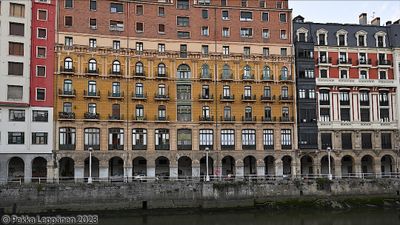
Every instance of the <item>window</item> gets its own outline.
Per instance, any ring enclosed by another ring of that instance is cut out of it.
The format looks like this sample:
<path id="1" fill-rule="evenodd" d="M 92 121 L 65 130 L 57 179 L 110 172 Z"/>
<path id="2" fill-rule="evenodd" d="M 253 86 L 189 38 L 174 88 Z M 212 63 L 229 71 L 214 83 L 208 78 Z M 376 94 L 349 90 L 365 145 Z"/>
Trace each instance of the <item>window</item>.
<path id="1" fill-rule="evenodd" d="M 208 19 L 209 18 L 208 11 L 207 9 L 203 9 L 202 12 L 202 18 L 204 19 Z"/>
<path id="2" fill-rule="evenodd" d="M 23 74 L 23 63 L 21 62 L 8 62 L 8 75 L 15 75 L 22 76 Z"/>
<path id="3" fill-rule="evenodd" d="M 251 67 L 249 65 L 245 65 L 247 66 L 244 66 L 243 71 L 243 78 L 244 78 L 248 79 L 252 77 L 251 71 Z"/>
<path id="4" fill-rule="evenodd" d="M 72 103 L 66 102 L 64 103 L 63 104 L 63 112 L 68 113 L 72 113 Z"/>
<path id="5" fill-rule="evenodd" d="M 143 84 L 141 83 L 136 83 L 135 88 L 135 93 L 137 97 L 142 96 L 144 95 L 143 90 Z"/>
<path id="6" fill-rule="evenodd" d="M 286 13 L 280 13 L 279 16 L 280 22 L 282 22 L 286 23 L 287 21 L 287 17 Z"/>
<path id="7" fill-rule="evenodd" d="M 160 63 L 159 65 L 158 63 L 158 75 L 159 77 L 163 77 L 166 76 L 166 67 L 164 63 Z"/>
<path id="8" fill-rule="evenodd" d="M 232 129 L 222 129 L 221 132 L 221 149 L 224 150 L 234 150 L 235 148 L 235 131 Z"/>
<path id="9" fill-rule="evenodd" d="M 222 36 L 225 37 L 229 37 L 230 35 L 230 29 L 227 27 L 223 27 L 222 30 Z"/>
<path id="10" fill-rule="evenodd" d="M 47 37 L 47 29 L 43 28 L 38 28 L 37 31 L 37 37 L 40 39 L 46 39 Z"/>
<path id="11" fill-rule="evenodd" d="M 90 29 L 96 30 L 97 28 L 97 19 L 90 18 L 89 22 L 90 22 L 89 26 L 90 24 Z"/>
<path id="12" fill-rule="evenodd" d="M 365 46 L 366 42 L 365 40 L 366 36 L 364 35 L 358 35 L 358 46 Z"/>
<path id="13" fill-rule="evenodd" d="M 72 80 L 64 80 L 63 87 L 63 94 L 67 95 L 71 95 L 73 94 L 72 85 Z"/>
<path id="14" fill-rule="evenodd" d="M 143 63 L 141 62 L 137 62 L 135 66 L 135 74 L 138 76 L 143 76 L 144 74 L 143 67 Z"/>
<path id="15" fill-rule="evenodd" d="M 209 36 L 209 27 L 208 26 L 204 26 L 202 27 L 201 28 L 201 35 L 204 36 Z"/>
<path id="16" fill-rule="evenodd" d="M 166 111 L 166 107 L 164 105 L 160 105 L 159 107 L 158 105 L 158 120 L 167 120 Z"/>
<path id="17" fill-rule="evenodd" d="M 37 88 L 36 91 L 36 100 L 39 101 L 45 101 L 46 97 L 46 89 L 41 88 Z"/>
<path id="18" fill-rule="evenodd" d="M 274 130 L 272 129 L 264 129 L 263 132 L 263 142 L 264 148 L 265 150 L 269 149 L 273 149 L 274 147 Z"/>
<path id="19" fill-rule="evenodd" d="M 115 50 L 119 50 L 121 45 L 120 46 L 120 41 L 114 40 L 113 43 L 113 49 Z"/>
<path id="20" fill-rule="evenodd" d="M 230 98 L 230 86 L 226 85 L 224 85 L 223 88 L 223 97 L 226 98 Z"/>
<path id="21" fill-rule="evenodd" d="M 144 24 L 141 22 L 137 22 L 136 25 L 136 32 L 142 33 L 144 30 Z"/>
<path id="22" fill-rule="evenodd" d="M 209 46 L 207 45 L 202 45 L 201 49 L 201 53 L 204 55 L 208 55 L 209 53 Z"/>
<path id="23" fill-rule="evenodd" d="M 163 17 L 165 16 L 165 8 L 163 7 L 158 7 L 158 16 Z"/>
<path id="24" fill-rule="evenodd" d="M 262 121 L 272 121 L 272 110 L 270 106 L 266 106 L 264 109 L 264 120 Z"/>
<path id="25" fill-rule="evenodd" d="M 94 59 L 90 59 L 88 63 L 88 72 L 91 73 L 96 73 L 97 71 L 97 61 Z"/>
<path id="26" fill-rule="evenodd" d="M 191 86 L 189 85 L 184 85 L 179 84 L 178 86 L 177 84 L 177 99 L 180 100 L 191 100 Z"/>
<path id="27" fill-rule="evenodd" d="M 169 130 L 167 129 L 156 129 L 155 132 L 155 149 L 158 150 L 169 150 Z"/>
<path id="28" fill-rule="evenodd" d="M 97 0 L 90 0 L 89 7 L 90 10 L 92 11 L 96 11 L 97 9 Z"/>
<path id="29" fill-rule="evenodd" d="M 112 31 L 117 31 L 121 32 L 124 31 L 124 23 L 121 21 L 110 20 L 110 25 L 109 30 Z"/>
<path id="30" fill-rule="evenodd" d="M 9 35 L 24 36 L 24 31 L 25 27 L 23 23 L 16 23 L 10 22 L 9 25 Z"/>
<path id="31" fill-rule="evenodd" d="M 370 122 L 370 109 L 368 108 L 360 108 L 361 123 L 362 122 Z"/>
<path id="32" fill-rule="evenodd" d="M 227 6 L 227 0 L 221 0 L 221 6 Z"/>
<path id="33" fill-rule="evenodd" d="M 321 69 L 320 72 L 320 78 L 328 78 L 328 70 L 326 69 Z"/>
<path id="34" fill-rule="evenodd" d="M 113 13 L 122 13 L 123 11 L 123 4 L 117 3 L 111 3 L 110 6 L 110 12 Z"/>
<path id="35" fill-rule="evenodd" d="M 73 6 L 73 0 L 65 0 L 64 4 L 64 8 L 72 8 Z"/>
<path id="36" fill-rule="evenodd" d="M 191 115 L 191 106 L 189 105 L 178 105 L 177 108 L 177 120 L 179 121 L 188 122 L 192 120 Z"/>
<path id="37" fill-rule="evenodd" d="M 338 37 L 338 45 L 341 46 L 345 46 L 346 44 L 346 35 L 342 34 L 339 34 Z"/>
<path id="38" fill-rule="evenodd" d="M 90 38 L 89 41 L 89 47 L 92 48 L 96 48 L 97 46 L 97 40 L 92 38 Z"/>
<path id="39" fill-rule="evenodd" d="M 64 127 L 66 128 L 60 128 L 59 131 L 59 149 L 62 150 L 73 150 L 75 149 L 76 137 L 76 129 L 74 128 Z"/>
<path id="40" fill-rule="evenodd" d="M 37 58 L 46 58 L 46 48 L 44 47 L 37 47 Z"/>
<path id="41" fill-rule="evenodd" d="M 228 64 L 224 64 L 222 72 L 222 79 L 232 79 L 232 75 L 230 67 Z"/>
<path id="42" fill-rule="evenodd" d="M 65 46 L 70 46 L 68 47 L 73 46 L 73 38 L 71 37 L 65 37 L 64 42 Z"/>
<path id="43" fill-rule="evenodd" d="M 242 132 L 242 148 L 246 150 L 255 150 L 256 148 L 256 131 L 253 129 L 243 129 Z"/>
<path id="44" fill-rule="evenodd" d="M 133 150 L 146 150 L 147 148 L 147 130 L 145 129 L 139 128 L 135 128 L 137 129 L 132 129 L 132 146 Z"/>
<path id="45" fill-rule="evenodd" d="M 309 97 L 308 95 L 309 99 L 315 99 L 315 90 L 313 89 L 309 89 L 308 91 Z"/>
<path id="46" fill-rule="evenodd" d="M 158 32 L 161 33 L 165 33 L 165 25 L 163 24 L 159 24 L 158 28 Z"/>
<path id="47" fill-rule="evenodd" d="M 279 55 L 283 56 L 287 56 L 287 48 L 281 48 L 280 52 L 281 54 Z"/>
<path id="48" fill-rule="evenodd" d="M 351 150 L 352 148 L 352 134 L 350 133 L 343 133 L 341 134 L 342 142 L 342 149 L 347 150 Z"/>
<path id="49" fill-rule="evenodd" d="M 87 150 L 91 147 L 95 150 L 100 150 L 100 129 L 98 128 L 85 128 L 84 131 L 84 149 Z"/>
<path id="50" fill-rule="evenodd" d="M 24 44 L 22 43 L 13 42 L 9 42 L 9 55 L 18 56 L 24 56 Z"/>
<path id="51" fill-rule="evenodd" d="M 267 12 L 262 12 L 261 16 L 261 20 L 266 22 L 269 21 L 269 13 Z"/>
<path id="52" fill-rule="evenodd" d="M 177 0 L 177 9 L 189 9 L 189 0 Z"/>
<path id="53" fill-rule="evenodd" d="M 318 37 L 318 44 L 321 45 L 326 45 L 327 44 L 326 41 L 326 34 L 319 34 Z"/>
<path id="54" fill-rule="evenodd" d="M 379 79 L 387 79 L 387 74 L 385 70 L 381 70 L 380 72 L 379 70 Z"/>
<path id="55" fill-rule="evenodd" d="M 96 103 L 89 103 L 88 106 L 88 113 L 92 115 L 95 115 L 97 112 L 97 107 Z"/>
<path id="56" fill-rule="evenodd" d="M 24 122 L 25 120 L 25 110 L 18 110 L 10 109 L 9 112 L 9 121 L 18 122 Z"/>
<path id="57" fill-rule="evenodd" d="M 229 11 L 227 10 L 223 10 L 222 13 L 222 19 L 225 20 L 229 20 Z"/>
<path id="58" fill-rule="evenodd" d="M 36 66 L 36 76 L 39 77 L 46 77 L 46 67 L 44 66 Z"/>
<path id="59" fill-rule="evenodd" d="M 391 133 L 381 133 L 381 148 L 384 149 L 390 149 L 392 148 Z"/>
<path id="60" fill-rule="evenodd" d="M 287 39 L 287 34 L 286 30 L 280 30 L 280 39 Z"/>
<path id="61" fill-rule="evenodd" d="M 144 9 L 143 5 L 136 5 L 136 15 L 143 15 L 144 11 L 143 13 Z"/>
<path id="62" fill-rule="evenodd" d="M 246 0 L 241 0 L 241 7 L 247 7 L 248 5 L 248 1 Z"/>
<path id="63" fill-rule="evenodd" d="M 360 73 L 359 79 L 368 79 L 368 75 L 366 70 L 361 70 Z"/>
<path id="64" fill-rule="evenodd" d="M 203 106 L 202 109 L 202 119 L 205 120 L 210 120 L 210 107 L 208 106 Z"/>
<path id="65" fill-rule="evenodd" d="M 32 119 L 33 122 L 48 122 L 48 111 L 40 110 L 33 110 Z"/>
<path id="66" fill-rule="evenodd" d="M 124 129 L 118 128 L 110 128 L 109 130 L 108 149 L 111 150 L 123 150 L 124 140 Z"/>
<path id="67" fill-rule="evenodd" d="M 178 129 L 177 134 L 177 149 L 180 150 L 191 150 L 192 148 L 192 131 L 189 129 Z"/>
<path id="68" fill-rule="evenodd" d="M 340 70 L 340 78 L 343 79 L 349 79 L 348 75 L 348 71 L 346 70 Z"/>
<path id="69" fill-rule="evenodd" d="M 135 110 L 135 116 L 136 116 L 135 120 L 140 120 L 138 121 L 144 120 L 144 106 L 142 105 L 136 105 Z"/>
<path id="70" fill-rule="evenodd" d="M 32 144 L 35 145 L 47 145 L 48 141 L 48 133 L 46 132 L 33 132 L 32 135 Z"/>
<path id="71" fill-rule="evenodd" d="M 332 137 L 331 133 L 321 133 L 321 148 L 325 150 L 326 149 L 329 147 L 330 148 L 332 148 Z"/>
<path id="72" fill-rule="evenodd" d="M 328 108 L 320 108 L 320 121 L 330 121 L 330 109 Z"/>
<path id="73" fill-rule="evenodd" d="M 370 133 L 361 133 L 361 139 L 362 149 L 372 149 L 372 134 Z"/>
<path id="74" fill-rule="evenodd" d="M 97 89 L 96 81 L 88 81 L 88 96 L 96 96 L 97 94 L 96 88 Z"/>
<path id="75" fill-rule="evenodd" d="M 252 19 L 252 12 L 250 11 L 241 11 L 240 14 L 240 21 L 252 21 L 253 17 Z"/>
<path id="76" fill-rule="evenodd" d="M 360 106 L 369 106 L 369 92 L 367 91 L 360 91 L 359 97 L 360 99 Z"/>
<path id="77" fill-rule="evenodd" d="M 184 27 L 188 27 L 189 25 L 189 17 L 177 17 L 177 26 Z"/>
<path id="78" fill-rule="evenodd" d="M 231 121 L 233 119 L 231 113 L 231 107 L 229 106 L 225 106 L 224 109 L 224 119 L 222 120 L 227 121 Z"/>
<path id="79" fill-rule="evenodd" d="M 121 74 L 121 65 L 119 61 L 118 60 L 114 60 L 112 64 L 112 73 L 115 74 Z"/>
<path id="80" fill-rule="evenodd" d="M 208 78 L 210 77 L 210 73 L 208 64 L 203 64 L 201 68 L 201 77 L 204 78 Z"/>
<path id="81" fill-rule="evenodd" d="M 240 31 L 240 36 L 243 37 L 248 38 L 253 36 L 253 32 L 252 28 L 241 28 Z"/>
<path id="82" fill-rule="evenodd" d="M 7 93 L 7 99 L 13 101 L 11 100 L 15 100 L 17 101 L 22 100 L 23 96 L 23 88 L 22 86 L 12 85 L 8 85 L 7 88 L 8 88 Z"/>
<path id="83" fill-rule="evenodd" d="M 380 92 L 379 93 L 379 105 L 382 106 L 387 106 L 389 105 L 388 100 L 389 102 L 389 96 L 388 92 L 384 91 Z"/>
<path id="84" fill-rule="evenodd" d="M 351 120 L 350 115 L 350 108 L 340 108 L 340 113 L 341 121 L 347 122 Z"/>
<path id="85" fill-rule="evenodd" d="M 245 47 L 244 46 L 243 51 L 244 56 L 250 56 L 250 47 Z"/>
<path id="86" fill-rule="evenodd" d="M 143 51 L 143 42 L 136 42 L 136 51 L 140 53 L 141 52 Z"/>
<path id="87" fill-rule="evenodd" d="M 248 106 L 246 107 L 245 108 L 244 117 L 244 121 L 252 121 L 253 117 L 252 119 L 252 107 Z"/>
<path id="88" fill-rule="evenodd" d="M 8 144 L 24 144 L 24 132 L 8 132 Z"/>
<path id="89" fill-rule="evenodd" d="M 73 62 L 71 58 L 68 57 L 64 59 L 64 70 L 68 71 L 73 69 Z"/>
<path id="90" fill-rule="evenodd" d="M 270 37 L 269 29 L 262 29 L 262 37 L 265 39 L 271 38 Z"/>
<path id="91" fill-rule="evenodd" d="M 72 16 L 65 16 L 64 19 L 64 26 L 67 27 L 71 27 L 73 24 L 73 20 Z"/>
<path id="92" fill-rule="evenodd" d="M 291 135 L 291 130 L 289 129 L 282 129 L 281 132 L 281 148 L 284 149 L 290 149 L 292 148 Z"/>
<path id="93" fill-rule="evenodd" d="M 25 17 L 25 5 L 21 4 L 14 3 L 10 3 L 9 15 L 12 17 Z"/>
<path id="94" fill-rule="evenodd" d="M 340 105 L 350 105 L 349 94 L 349 92 L 347 91 L 340 91 L 339 96 L 340 94 Z"/>
<path id="95" fill-rule="evenodd" d="M 306 94 L 306 93 L 305 89 L 300 89 L 299 88 L 298 93 L 300 99 L 304 99 Z"/>
<path id="96" fill-rule="evenodd" d="M 211 149 L 213 149 L 213 130 L 211 129 L 200 129 L 199 134 L 199 145 L 200 150 L 205 150 L 206 148 Z"/>
<path id="97" fill-rule="evenodd" d="M 229 54 L 230 50 L 229 52 L 229 46 L 223 46 L 222 48 L 223 52 L 223 55 L 229 55 L 230 53 Z"/>
<path id="98" fill-rule="evenodd" d="M 164 53 L 165 51 L 165 44 L 160 44 L 162 43 L 158 44 L 158 52 L 160 53 Z"/>

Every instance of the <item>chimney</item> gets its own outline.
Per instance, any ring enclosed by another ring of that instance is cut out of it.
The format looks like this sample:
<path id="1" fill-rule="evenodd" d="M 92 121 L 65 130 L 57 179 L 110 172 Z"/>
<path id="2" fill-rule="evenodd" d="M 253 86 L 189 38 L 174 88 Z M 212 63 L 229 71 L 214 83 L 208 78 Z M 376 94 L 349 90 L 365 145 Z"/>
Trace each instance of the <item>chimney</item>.
<path id="1" fill-rule="evenodd" d="M 386 26 L 388 26 L 392 24 L 392 21 L 387 21 L 386 24 Z"/>
<path id="2" fill-rule="evenodd" d="M 380 17 L 378 17 L 374 18 L 371 22 L 371 26 L 372 25 L 380 26 Z"/>
<path id="3" fill-rule="evenodd" d="M 361 13 L 359 16 L 359 24 L 362 25 L 366 25 L 367 23 L 367 13 Z"/>

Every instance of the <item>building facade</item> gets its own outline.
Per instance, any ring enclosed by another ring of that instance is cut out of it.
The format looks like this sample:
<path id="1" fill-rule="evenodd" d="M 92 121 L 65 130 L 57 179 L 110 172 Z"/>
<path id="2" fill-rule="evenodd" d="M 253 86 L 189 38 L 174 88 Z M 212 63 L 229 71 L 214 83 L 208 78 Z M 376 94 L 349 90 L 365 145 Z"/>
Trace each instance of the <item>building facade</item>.
<path id="1" fill-rule="evenodd" d="M 386 26 L 380 26 L 379 17 L 367 24 L 367 14 L 360 14 L 360 24 L 324 24 L 309 22 L 304 22 L 304 18 L 299 16 L 294 19 L 294 38 L 296 53 L 297 102 L 298 110 L 299 148 L 304 156 L 300 159 L 302 174 L 312 173 L 323 174 L 328 174 L 328 164 L 327 149 L 332 149 L 331 161 L 334 175 L 338 177 L 345 176 L 355 176 L 361 173 L 366 174 L 377 174 L 388 175 L 398 171 L 399 144 L 398 113 L 398 97 L 399 77 L 395 76 L 393 62 L 395 53 L 394 30 L 398 29 L 398 25 L 388 23 Z"/>
<path id="2" fill-rule="evenodd" d="M 54 176 L 52 175 L 53 123 L 52 109 L 53 103 L 53 85 L 54 55 L 55 1 L 12 1 L 1 1 L 0 30 L 0 59 L 1 74 L 0 95 L 0 182 L 11 181 L 29 182 L 33 180 L 44 179 Z"/>
<path id="3" fill-rule="evenodd" d="M 89 1 L 61 0 L 58 6 L 58 30 L 56 39 L 55 114 L 57 174 L 60 179 L 79 178 L 87 177 L 89 168 L 88 150 L 93 150 L 93 160 L 92 169 L 94 177 L 107 178 L 138 175 L 180 177 L 200 177 L 206 174 L 205 150 L 209 150 L 209 174 L 214 176 L 275 175 L 288 175 L 296 173 L 295 150 L 297 146 L 297 131 L 295 127 L 295 88 L 293 75 L 294 65 L 291 44 L 291 12 L 286 1 L 227 1 L 215 0 L 116 1 Z"/>

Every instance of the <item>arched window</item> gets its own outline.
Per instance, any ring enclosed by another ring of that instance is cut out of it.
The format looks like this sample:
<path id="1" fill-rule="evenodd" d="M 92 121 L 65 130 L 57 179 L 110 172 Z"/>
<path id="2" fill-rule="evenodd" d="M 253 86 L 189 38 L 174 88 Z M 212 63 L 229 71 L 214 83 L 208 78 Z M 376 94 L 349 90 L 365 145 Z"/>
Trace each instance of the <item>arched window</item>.
<path id="1" fill-rule="evenodd" d="M 210 76 L 209 72 L 209 68 L 208 64 L 203 64 L 201 70 L 201 77 L 204 78 L 209 78 Z"/>
<path id="2" fill-rule="evenodd" d="M 262 75 L 262 79 L 265 80 L 270 80 L 271 78 L 271 70 L 269 66 L 264 66 L 263 68 Z"/>
<path id="3" fill-rule="evenodd" d="M 281 73 L 281 80 L 287 80 L 288 78 L 288 68 L 284 66 L 283 68 L 282 66 Z"/>
<path id="4" fill-rule="evenodd" d="M 73 61 L 70 57 L 66 57 L 68 58 L 65 58 L 64 63 L 64 67 L 65 71 L 72 71 L 73 67 Z"/>
<path id="5" fill-rule="evenodd" d="M 90 59 L 88 65 L 88 71 L 89 73 L 93 72 L 97 72 L 97 61 L 94 59 Z"/>
<path id="6" fill-rule="evenodd" d="M 244 70 L 243 78 L 247 79 L 251 78 L 251 67 L 248 65 L 246 65 L 243 70 Z"/>
<path id="7" fill-rule="evenodd" d="M 142 76 L 144 75 L 143 68 L 143 63 L 141 62 L 137 62 L 135 66 L 135 71 L 136 75 Z"/>
<path id="8" fill-rule="evenodd" d="M 119 61 L 118 60 L 114 60 L 116 61 L 113 61 L 112 68 L 112 73 L 115 74 L 120 74 L 121 70 L 121 65 Z"/>
<path id="9" fill-rule="evenodd" d="M 177 73 L 177 78 L 180 79 L 190 79 L 191 75 L 190 68 L 189 66 L 185 64 L 182 64 L 178 66 Z"/>
<path id="10" fill-rule="evenodd" d="M 224 64 L 222 74 L 222 79 L 231 79 L 232 77 L 232 75 L 230 67 L 228 64 Z"/>
<path id="11" fill-rule="evenodd" d="M 166 67 L 164 63 L 160 63 L 159 65 L 158 63 L 158 76 L 161 77 L 165 77 L 166 75 Z"/>

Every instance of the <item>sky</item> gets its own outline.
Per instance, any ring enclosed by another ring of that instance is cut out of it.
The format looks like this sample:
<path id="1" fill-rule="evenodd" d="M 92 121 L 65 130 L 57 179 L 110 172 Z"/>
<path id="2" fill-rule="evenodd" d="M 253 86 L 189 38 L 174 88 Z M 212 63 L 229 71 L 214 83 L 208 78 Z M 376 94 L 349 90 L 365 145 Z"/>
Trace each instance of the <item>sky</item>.
<path id="1" fill-rule="evenodd" d="M 321 0 L 289 0 L 289 8 L 293 8 L 293 18 L 299 15 L 305 16 L 305 21 L 319 22 L 324 23 L 330 22 L 345 23 L 357 23 L 359 22 L 358 18 L 361 13 L 367 13 L 368 19 L 368 23 L 373 19 L 373 15 L 381 18 L 381 25 L 385 24 L 389 19 L 393 22 L 400 19 L 400 0 L 339 0 L 335 1 Z"/>

